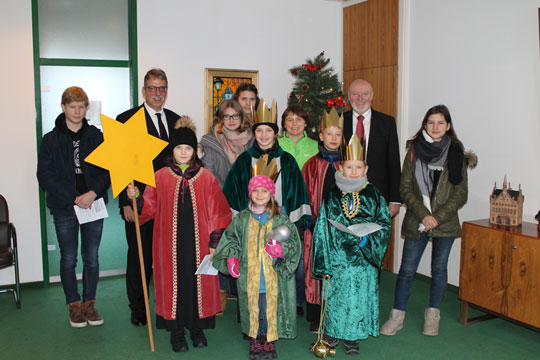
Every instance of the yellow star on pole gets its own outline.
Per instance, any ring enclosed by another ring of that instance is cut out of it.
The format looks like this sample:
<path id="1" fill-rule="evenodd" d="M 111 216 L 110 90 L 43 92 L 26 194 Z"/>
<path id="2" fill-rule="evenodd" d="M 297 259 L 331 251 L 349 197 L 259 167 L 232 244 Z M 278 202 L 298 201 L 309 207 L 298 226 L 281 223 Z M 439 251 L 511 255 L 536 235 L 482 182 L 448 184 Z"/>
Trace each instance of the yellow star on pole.
<path id="1" fill-rule="evenodd" d="M 125 124 L 101 114 L 104 137 L 103 143 L 84 159 L 90 163 L 108 170 L 110 174 L 114 198 L 133 180 L 155 187 L 155 179 L 153 165 L 154 158 L 167 146 L 167 142 L 148 134 L 144 108 L 140 108 Z"/>

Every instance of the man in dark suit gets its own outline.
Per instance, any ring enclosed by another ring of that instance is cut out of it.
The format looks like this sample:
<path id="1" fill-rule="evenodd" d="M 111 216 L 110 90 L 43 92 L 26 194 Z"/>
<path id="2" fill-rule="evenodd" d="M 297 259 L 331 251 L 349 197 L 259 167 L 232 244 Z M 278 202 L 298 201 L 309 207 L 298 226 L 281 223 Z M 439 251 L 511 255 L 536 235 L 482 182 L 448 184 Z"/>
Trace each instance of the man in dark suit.
<path id="1" fill-rule="evenodd" d="M 151 69 L 145 76 L 142 92 L 144 103 L 117 116 L 116 120 L 124 123 L 140 109 L 144 107 L 147 126 L 149 134 L 162 139 L 168 141 L 179 115 L 163 107 L 167 97 L 168 83 L 165 71 L 158 69 Z M 119 198 L 120 212 L 125 222 L 125 229 L 128 246 L 126 277 L 126 286 L 129 303 L 131 310 L 131 323 L 136 326 L 146 325 L 146 315 L 136 236 L 136 230 L 134 224 L 134 213 L 131 206 L 132 202 L 128 198 L 124 189 Z M 152 249 L 153 221 L 149 221 L 140 227 L 141 238 L 147 286 L 150 282 L 152 275 Z M 169 151 L 165 148 L 153 161 L 154 172 L 165 166 L 164 160 Z M 145 188 L 144 184 L 135 182 L 142 195 Z"/>
<path id="2" fill-rule="evenodd" d="M 388 115 L 376 111 L 371 108 L 373 97 L 373 89 L 369 82 L 358 78 L 350 85 L 348 95 L 353 110 L 344 113 L 344 137 L 347 143 L 354 133 L 364 138 L 366 149 L 366 159 L 369 166 L 368 180 L 378 188 L 388 203 L 391 216 L 395 216 L 399 211 L 401 201 L 399 191 L 401 171 L 398 138 L 395 119 Z"/>

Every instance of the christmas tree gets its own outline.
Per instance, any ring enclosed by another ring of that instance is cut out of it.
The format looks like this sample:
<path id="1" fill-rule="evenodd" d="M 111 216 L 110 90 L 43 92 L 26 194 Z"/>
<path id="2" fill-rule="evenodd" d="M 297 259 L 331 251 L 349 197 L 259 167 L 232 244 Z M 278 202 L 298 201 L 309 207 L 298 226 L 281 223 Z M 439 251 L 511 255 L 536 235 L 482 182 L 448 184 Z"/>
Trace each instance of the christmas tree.
<path id="1" fill-rule="evenodd" d="M 334 105 L 341 114 L 346 108 L 346 100 L 342 93 L 342 89 L 338 77 L 333 68 L 329 66 L 330 58 L 325 58 L 324 51 L 313 59 L 307 59 L 305 64 L 299 65 L 294 67 L 289 70 L 292 76 L 296 78 L 291 92 L 289 96 L 288 105 L 296 104 L 300 104 L 308 114 L 307 125 L 306 129 L 309 136 L 319 141 L 318 135 L 320 128 L 320 123 L 324 110 L 329 111 Z"/>

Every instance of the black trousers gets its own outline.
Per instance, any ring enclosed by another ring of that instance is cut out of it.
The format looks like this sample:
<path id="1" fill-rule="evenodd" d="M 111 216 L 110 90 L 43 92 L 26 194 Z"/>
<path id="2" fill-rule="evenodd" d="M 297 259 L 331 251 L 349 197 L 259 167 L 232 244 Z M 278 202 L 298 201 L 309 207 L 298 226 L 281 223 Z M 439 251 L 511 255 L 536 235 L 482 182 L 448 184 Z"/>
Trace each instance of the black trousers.
<path id="1" fill-rule="evenodd" d="M 126 287 L 129 304 L 133 315 L 140 317 L 146 316 L 143 290 L 138 251 L 135 224 L 132 222 L 125 222 L 125 229 L 128 246 L 126 276 Z M 154 221 L 152 220 L 140 226 L 141 240 L 147 289 L 152 277 L 152 242 Z"/>

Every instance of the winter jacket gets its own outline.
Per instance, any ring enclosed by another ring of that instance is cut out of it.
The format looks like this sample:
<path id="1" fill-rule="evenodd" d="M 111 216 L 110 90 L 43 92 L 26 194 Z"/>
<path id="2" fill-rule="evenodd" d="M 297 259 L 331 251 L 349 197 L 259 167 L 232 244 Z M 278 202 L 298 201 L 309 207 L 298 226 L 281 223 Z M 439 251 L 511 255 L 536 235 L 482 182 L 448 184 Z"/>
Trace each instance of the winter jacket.
<path id="1" fill-rule="evenodd" d="M 448 173 L 448 163 L 446 162 L 441 173 L 433 195 L 431 201 L 432 213 L 427 209 L 423 202 L 421 192 L 414 174 L 412 161 L 411 148 L 409 148 L 404 160 L 400 184 L 400 194 L 403 202 L 407 208 L 401 231 L 403 237 L 418 238 L 420 234 L 419 225 L 425 217 L 431 215 L 435 217 L 440 225 L 429 231 L 430 237 L 444 237 L 448 236 L 461 237 L 461 228 L 458 214 L 458 210 L 466 204 L 468 195 L 467 176 L 467 168 L 474 168 L 477 162 L 477 158 L 475 154 L 466 152 L 464 155 L 464 161 L 462 169 L 462 180 L 458 185 L 454 185 L 449 182 Z"/>
<path id="2" fill-rule="evenodd" d="M 299 139 L 296 145 L 296 150 L 293 141 L 289 136 L 288 132 L 284 131 L 282 137 L 278 139 L 279 144 L 282 149 L 292 155 L 295 159 L 301 171 L 306 162 L 315 155 L 319 152 L 318 146 L 318 142 L 308 137 L 305 131 L 303 137 Z"/>
<path id="3" fill-rule="evenodd" d="M 73 141 L 66 125 L 65 114 L 61 113 L 56 119 L 54 129 L 43 137 L 38 157 L 37 177 L 40 185 L 46 192 L 46 203 L 52 215 L 73 215 L 75 200 L 78 195 L 76 188 L 76 180 L 74 166 L 74 154 Z M 108 200 L 107 191 L 110 185 L 110 179 L 108 171 L 83 161 L 103 140 L 103 136 L 100 130 L 83 119 L 83 125 L 79 131 L 82 131 L 79 150 L 79 157 L 84 178 L 88 191 L 92 190 L 97 194 L 96 199 L 103 198 L 106 204 Z"/>
<path id="4" fill-rule="evenodd" d="M 213 130 L 203 136 L 200 142 L 203 154 L 201 158 L 204 167 L 212 173 L 218 181 L 220 188 L 223 188 L 225 181 L 230 169 L 232 166 L 226 153 L 222 147 Z M 245 146 L 246 150 L 252 146 L 255 137 L 252 137 Z"/>

